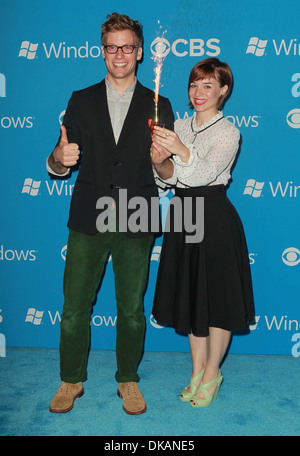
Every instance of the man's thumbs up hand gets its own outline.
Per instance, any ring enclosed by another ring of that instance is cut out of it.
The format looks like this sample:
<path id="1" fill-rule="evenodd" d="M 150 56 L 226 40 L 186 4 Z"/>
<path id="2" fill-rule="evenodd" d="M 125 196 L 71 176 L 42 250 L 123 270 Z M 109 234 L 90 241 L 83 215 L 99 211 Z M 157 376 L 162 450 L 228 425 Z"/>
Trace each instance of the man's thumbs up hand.
<path id="1" fill-rule="evenodd" d="M 69 143 L 66 129 L 64 125 L 61 125 L 61 134 L 60 141 L 57 147 L 54 149 L 53 154 L 54 160 L 62 165 L 67 168 L 76 165 L 79 158 L 80 153 L 78 144 L 74 143 Z"/>
<path id="2" fill-rule="evenodd" d="M 61 125 L 60 130 L 61 130 L 61 134 L 60 143 L 67 143 L 67 144 L 69 143 L 67 135 L 67 131 L 64 125 Z"/>

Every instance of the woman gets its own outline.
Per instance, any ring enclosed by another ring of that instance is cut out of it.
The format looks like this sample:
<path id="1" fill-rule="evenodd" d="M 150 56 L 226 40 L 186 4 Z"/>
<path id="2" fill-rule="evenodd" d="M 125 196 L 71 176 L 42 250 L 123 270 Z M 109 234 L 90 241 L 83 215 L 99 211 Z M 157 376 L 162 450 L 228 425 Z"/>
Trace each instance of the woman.
<path id="1" fill-rule="evenodd" d="M 254 320 L 254 310 L 248 253 L 242 224 L 236 211 L 226 195 L 226 188 L 231 176 L 231 171 L 239 146 L 240 133 L 238 129 L 224 117 L 219 109 L 232 89 L 232 74 L 228 65 L 215 58 L 209 58 L 195 65 L 190 74 L 188 89 L 190 105 L 196 111 L 192 117 L 175 121 L 175 132 L 159 127 L 155 127 L 151 149 L 152 162 L 159 178 L 166 184 L 175 185 L 175 195 L 182 202 L 184 215 L 184 205 L 193 200 L 193 211 L 195 212 L 197 198 L 204 198 L 204 237 L 201 242 L 187 243 L 185 230 L 165 232 L 158 275 L 154 302 L 153 315 L 158 322 L 171 325 L 178 331 L 188 333 L 193 365 L 190 383 L 180 394 L 181 401 L 189 401 L 193 407 L 207 407 L 216 399 L 223 379 L 220 370 L 220 366 L 228 346 L 232 331 L 245 330 L 250 322 Z"/>

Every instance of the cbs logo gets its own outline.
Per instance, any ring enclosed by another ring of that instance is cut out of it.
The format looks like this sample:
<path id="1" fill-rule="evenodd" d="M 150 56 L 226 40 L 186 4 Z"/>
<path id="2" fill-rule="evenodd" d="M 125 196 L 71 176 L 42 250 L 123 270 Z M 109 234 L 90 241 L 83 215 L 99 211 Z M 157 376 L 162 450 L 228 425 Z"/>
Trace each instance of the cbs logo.
<path id="1" fill-rule="evenodd" d="M 288 266 L 295 266 L 299 264 L 300 262 L 300 250 L 294 247 L 289 247 L 291 248 L 287 248 L 282 254 L 282 259 L 284 263 Z"/>
<path id="2" fill-rule="evenodd" d="M 300 110 L 299 108 L 295 108 L 290 111 L 289 112 L 287 115 L 286 120 L 289 126 L 296 129 L 299 128 L 300 128 Z"/>
<path id="3" fill-rule="evenodd" d="M 199 57 L 205 54 L 209 56 L 216 56 L 220 54 L 221 50 L 218 45 L 220 41 L 219 39 L 215 38 L 208 39 L 206 42 L 200 38 L 187 40 L 182 38 L 176 39 L 172 44 L 166 39 L 162 37 L 157 37 L 151 44 L 150 48 L 151 52 L 155 58 L 164 58 L 172 51 L 173 54 L 178 57 L 185 57 L 186 55 Z"/>

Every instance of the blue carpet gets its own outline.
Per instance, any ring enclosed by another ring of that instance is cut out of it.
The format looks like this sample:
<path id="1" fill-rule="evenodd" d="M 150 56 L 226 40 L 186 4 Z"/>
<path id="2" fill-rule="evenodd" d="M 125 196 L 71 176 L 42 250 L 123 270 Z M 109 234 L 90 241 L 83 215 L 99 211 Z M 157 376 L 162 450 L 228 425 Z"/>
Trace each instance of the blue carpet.
<path id="1" fill-rule="evenodd" d="M 224 379 L 218 399 L 212 406 L 206 409 L 194 409 L 187 403 L 182 403 L 178 398 L 178 394 L 187 383 L 190 375 L 191 358 L 189 353 L 167 353 L 149 352 L 145 354 L 139 369 L 141 380 L 139 385 L 145 397 L 148 409 L 145 414 L 138 416 L 129 416 L 122 409 L 122 401 L 116 394 L 117 384 L 114 379 L 115 367 L 115 352 L 91 350 L 88 367 L 89 377 L 85 385 L 85 393 L 83 397 L 76 400 L 74 409 L 67 414 L 52 414 L 48 410 L 50 400 L 59 386 L 59 354 L 57 349 L 35 349 L 7 348 L 6 358 L 0 358 L 0 435 L 5 436 L 216 436 L 300 436 L 299 359 L 287 356 L 229 355 L 222 368 Z"/>

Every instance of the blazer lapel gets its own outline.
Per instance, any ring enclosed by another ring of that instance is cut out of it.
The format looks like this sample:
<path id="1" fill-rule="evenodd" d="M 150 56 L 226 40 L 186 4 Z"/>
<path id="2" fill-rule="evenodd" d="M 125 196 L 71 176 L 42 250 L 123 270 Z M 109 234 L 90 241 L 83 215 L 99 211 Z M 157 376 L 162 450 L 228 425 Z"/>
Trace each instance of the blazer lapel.
<path id="1" fill-rule="evenodd" d="M 106 138 L 107 142 L 111 143 L 115 145 L 115 140 L 112 126 L 108 106 L 105 79 L 99 85 L 99 90 L 95 99 L 95 111 L 97 119 L 97 124 L 99 121 L 99 131 L 101 131 L 102 136 Z"/>
<path id="2" fill-rule="evenodd" d="M 128 111 L 119 137 L 118 145 L 120 145 L 132 127 L 143 111 L 143 106 L 144 96 L 146 92 L 145 88 L 137 81 L 136 85 Z"/>

